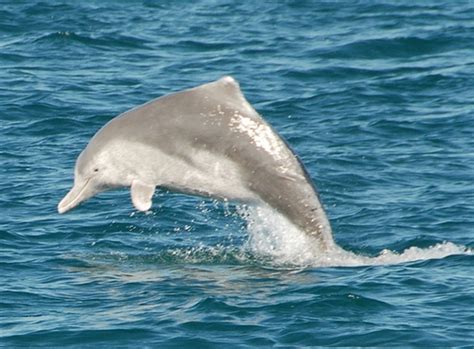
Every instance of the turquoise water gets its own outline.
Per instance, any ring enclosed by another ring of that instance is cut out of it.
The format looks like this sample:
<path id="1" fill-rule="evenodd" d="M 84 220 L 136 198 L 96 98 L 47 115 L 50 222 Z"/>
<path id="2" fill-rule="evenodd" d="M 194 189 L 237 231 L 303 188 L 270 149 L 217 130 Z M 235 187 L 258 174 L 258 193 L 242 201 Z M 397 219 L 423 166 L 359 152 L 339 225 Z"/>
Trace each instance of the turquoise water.
<path id="1" fill-rule="evenodd" d="M 273 1 L 233 2 L 204 0 L 191 4 L 180 1 L 85 1 L 0 1 L 0 346 L 99 346 L 223 348 L 333 346 L 471 346 L 474 342 L 474 274 L 473 270 L 474 174 L 474 4 L 470 2 L 359 2 Z M 56 205 L 71 186 L 75 159 L 96 131 L 115 115 L 155 97 L 214 80 L 224 75 L 235 76 L 250 102 L 289 142 L 302 159 L 318 187 L 333 227 L 335 241 L 348 252 L 331 255 L 309 248 L 306 238 L 274 213 L 165 192 L 156 193 L 151 214 L 135 213 L 127 190 L 101 194 L 65 216 L 57 214 Z"/>

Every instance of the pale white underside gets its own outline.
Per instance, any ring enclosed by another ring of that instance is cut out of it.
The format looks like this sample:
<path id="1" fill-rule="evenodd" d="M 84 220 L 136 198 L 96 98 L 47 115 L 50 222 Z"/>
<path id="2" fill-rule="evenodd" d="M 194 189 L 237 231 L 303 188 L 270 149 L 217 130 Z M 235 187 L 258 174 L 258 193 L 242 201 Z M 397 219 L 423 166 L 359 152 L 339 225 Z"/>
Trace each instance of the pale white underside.
<path id="1" fill-rule="evenodd" d="M 116 173 L 118 177 L 126 176 L 127 186 L 137 179 L 145 183 L 168 188 L 186 193 L 202 195 L 225 199 L 230 199 L 247 201 L 258 200 L 257 196 L 249 190 L 244 182 L 238 165 L 224 156 L 204 150 L 200 150 L 192 147 L 187 147 L 186 151 L 181 154 L 170 155 L 163 152 L 158 148 L 140 143 L 125 141 L 115 141 L 104 156 L 104 162 L 116 162 L 118 168 Z M 120 163 L 127 163 L 127 168 L 120 169 Z"/>

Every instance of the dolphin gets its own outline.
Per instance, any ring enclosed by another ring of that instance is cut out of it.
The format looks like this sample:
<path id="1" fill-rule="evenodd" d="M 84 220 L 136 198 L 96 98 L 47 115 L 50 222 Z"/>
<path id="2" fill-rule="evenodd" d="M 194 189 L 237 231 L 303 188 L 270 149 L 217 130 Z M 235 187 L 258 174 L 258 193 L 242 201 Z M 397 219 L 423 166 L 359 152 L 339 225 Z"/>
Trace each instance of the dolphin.
<path id="1" fill-rule="evenodd" d="M 316 238 L 327 248 L 334 246 L 330 223 L 323 208 L 317 191 L 303 164 L 285 141 L 256 111 L 245 98 L 236 80 L 228 75 L 221 79 L 179 92 L 163 96 L 128 111 L 112 119 L 95 134 L 76 160 L 73 187 L 58 205 L 58 213 L 65 213 L 100 192 L 119 187 L 131 187 L 131 200 L 136 210 L 145 211 L 150 209 L 156 187 L 189 194 L 247 203 L 266 204 L 284 216 L 299 229 Z"/>

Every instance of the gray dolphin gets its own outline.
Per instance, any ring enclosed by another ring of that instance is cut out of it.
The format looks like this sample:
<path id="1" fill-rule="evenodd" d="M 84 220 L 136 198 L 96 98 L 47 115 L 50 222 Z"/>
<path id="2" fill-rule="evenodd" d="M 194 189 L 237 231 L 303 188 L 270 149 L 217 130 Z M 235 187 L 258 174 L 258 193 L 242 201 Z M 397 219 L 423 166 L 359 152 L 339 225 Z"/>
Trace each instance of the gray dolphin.
<path id="1" fill-rule="evenodd" d="M 235 79 L 228 76 L 213 82 L 180 92 L 158 98 L 124 113 L 111 120 L 96 133 L 76 160 L 74 186 L 58 205 L 58 213 L 65 213 L 99 192 L 118 187 L 131 187 L 131 198 L 136 210 L 145 211 L 150 209 L 155 188 L 160 187 L 185 193 L 227 200 L 235 200 L 243 202 L 266 203 L 303 231 L 315 237 L 328 247 L 334 245 L 330 224 L 324 211 L 315 188 L 302 163 L 286 143 L 277 133 L 254 109 L 244 97 Z"/>

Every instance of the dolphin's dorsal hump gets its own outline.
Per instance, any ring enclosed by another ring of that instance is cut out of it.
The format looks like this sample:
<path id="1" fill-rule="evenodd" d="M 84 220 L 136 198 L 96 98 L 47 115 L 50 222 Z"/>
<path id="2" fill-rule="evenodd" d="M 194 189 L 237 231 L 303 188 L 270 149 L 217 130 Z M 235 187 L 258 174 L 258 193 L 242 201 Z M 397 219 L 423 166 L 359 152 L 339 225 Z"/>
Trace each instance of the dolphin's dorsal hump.
<path id="1" fill-rule="evenodd" d="M 261 117 L 247 100 L 241 90 L 238 81 L 231 76 L 223 76 L 223 77 L 215 81 L 196 87 L 208 97 L 212 96 L 215 104 L 216 100 L 222 103 L 220 104 L 226 104 L 236 109 L 236 111 L 242 111 L 247 114 L 248 117 L 255 119 L 261 120 Z"/>

